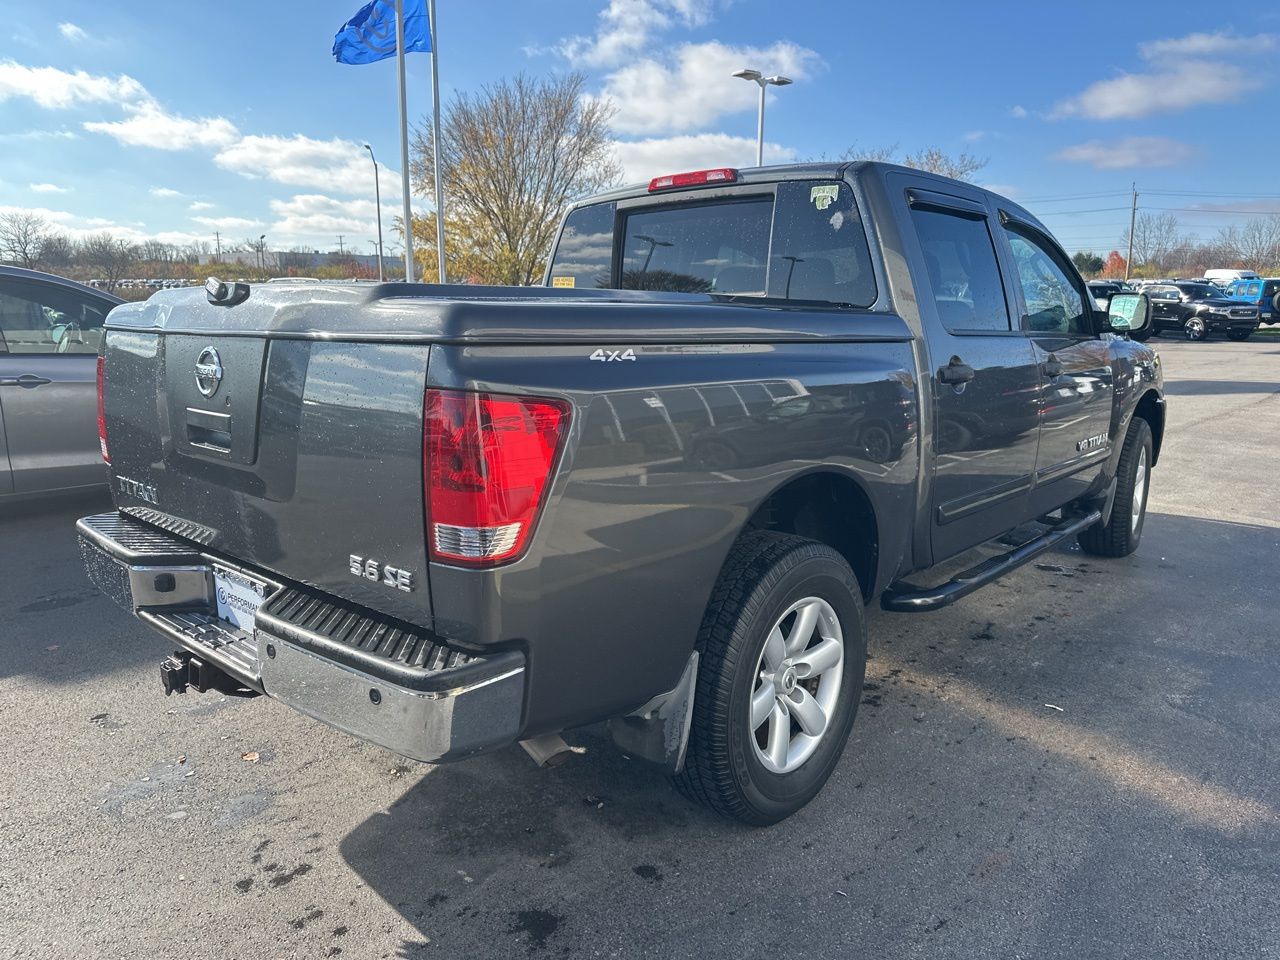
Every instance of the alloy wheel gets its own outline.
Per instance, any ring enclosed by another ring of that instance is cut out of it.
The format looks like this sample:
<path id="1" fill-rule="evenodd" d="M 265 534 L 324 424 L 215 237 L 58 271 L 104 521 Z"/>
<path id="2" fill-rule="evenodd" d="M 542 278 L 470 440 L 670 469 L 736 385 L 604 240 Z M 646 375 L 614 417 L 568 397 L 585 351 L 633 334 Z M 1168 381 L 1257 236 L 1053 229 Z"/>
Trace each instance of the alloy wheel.
<path id="1" fill-rule="evenodd" d="M 844 640 L 840 622 L 832 606 L 822 598 L 810 596 L 797 601 L 787 609 L 770 630 L 755 669 L 748 719 L 750 736 L 757 757 L 771 773 L 788 773 L 798 768 L 814 753 L 827 731 L 838 704 L 844 665 Z"/>

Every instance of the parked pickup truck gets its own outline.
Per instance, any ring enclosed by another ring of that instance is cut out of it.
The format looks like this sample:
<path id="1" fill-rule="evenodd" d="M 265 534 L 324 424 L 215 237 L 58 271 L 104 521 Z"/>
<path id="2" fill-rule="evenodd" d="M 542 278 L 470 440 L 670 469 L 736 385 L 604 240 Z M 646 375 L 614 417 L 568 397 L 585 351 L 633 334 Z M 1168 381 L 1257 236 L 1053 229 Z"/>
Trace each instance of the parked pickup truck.
<path id="1" fill-rule="evenodd" d="M 1166 418 L 1159 356 L 1128 335 L 1149 330 L 1149 304 L 1142 294 L 1117 293 L 1100 313 L 1070 261 L 1036 218 L 1013 202 L 971 185 L 881 163 L 694 171 L 596 197 L 567 212 L 542 289 L 412 285 L 247 285 L 210 280 L 205 290 L 168 290 L 109 314 L 102 358 L 99 424 L 118 511 L 78 522 L 87 568 L 98 584 L 178 649 L 160 668 L 166 692 L 263 693 L 340 729 L 421 761 L 448 761 L 518 742 L 543 763 L 563 757 L 563 731 L 603 721 L 626 753 L 664 766 L 687 795 L 724 815 L 759 824 L 777 821 L 809 802 L 831 774 L 853 725 L 864 676 L 867 603 L 906 613 L 939 609 L 1073 536 L 1089 554 L 1121 558 L 1137 548 Z M 970 568 L 952 578 L 932 568 L 971 549 L 988 544 Z"/>

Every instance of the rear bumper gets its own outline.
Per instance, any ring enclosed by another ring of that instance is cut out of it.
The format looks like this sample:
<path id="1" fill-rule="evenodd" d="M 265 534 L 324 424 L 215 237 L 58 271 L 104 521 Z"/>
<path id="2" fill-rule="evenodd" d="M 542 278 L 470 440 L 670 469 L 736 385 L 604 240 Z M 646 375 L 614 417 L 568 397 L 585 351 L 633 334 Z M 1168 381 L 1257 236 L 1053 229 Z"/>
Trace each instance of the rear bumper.
<path id="1" fill-rule="evenodd" d="M 391 619 L 299 585 L 281 583 L 124 514 L 110 513 L 81 519 L 76 525 L 87 572 L 98 587 L 172 642 L 228 674 L 248 688 L 267 695 L 325 723 L 414 759 L 431 762 L 454 760 L 515 741 L 520 731 L 524 702 L 524 657 L 515 650 L 477 657 L 451 647 L 420 628 Z M 265 599 L 256 616 L 252 636 L 217 617 L 214 593 L 214 567 L 224 567 L 264 583 Z"/>

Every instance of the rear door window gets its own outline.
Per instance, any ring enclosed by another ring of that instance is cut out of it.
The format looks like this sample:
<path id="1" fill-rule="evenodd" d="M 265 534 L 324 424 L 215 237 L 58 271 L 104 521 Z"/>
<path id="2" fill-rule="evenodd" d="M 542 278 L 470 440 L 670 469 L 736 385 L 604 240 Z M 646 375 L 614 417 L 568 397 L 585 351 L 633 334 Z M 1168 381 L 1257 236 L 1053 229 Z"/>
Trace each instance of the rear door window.
<path id="1" fill-rule="evenodd" d="M 956 210 L 912 206 L 912 217 L 923 253 L 937 311 L 944 328 L 951 333 L 1010 331 L 1010 322 L 1004 288 L 986 217 Z"/>

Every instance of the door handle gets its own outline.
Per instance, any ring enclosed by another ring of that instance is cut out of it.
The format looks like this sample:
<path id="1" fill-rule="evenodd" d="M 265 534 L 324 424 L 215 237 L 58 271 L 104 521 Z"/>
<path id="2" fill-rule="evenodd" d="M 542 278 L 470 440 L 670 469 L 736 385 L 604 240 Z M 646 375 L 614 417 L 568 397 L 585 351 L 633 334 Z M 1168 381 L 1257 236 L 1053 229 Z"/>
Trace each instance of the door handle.
<path id="1" fill-rule="evenodd" d="M 1061 376 L 1064 372 L 1064 365 L 1052 354 L 1047 357 L 1042 366 L 1045 375 L 1051 378 L 1055 378 Z"/>
<path id="2" fill-rule="evenodd" d="M 0 386 L 18 386 L 27 388 L 31 388 L 52 382 L 50 379 L 30 374 L 24 374 L 18 377 L 0 378 Z"/>
<path id="3" fill-rule="evenodd" d="M 940 368 L 938 372 L 938 378 L 940 382 L 952 385 L 961 385 L 973 380 L 975 376 L 975 371 L 971 366 L 965 363 L 957 356 L 953 356 L 947 365 Z"/>

